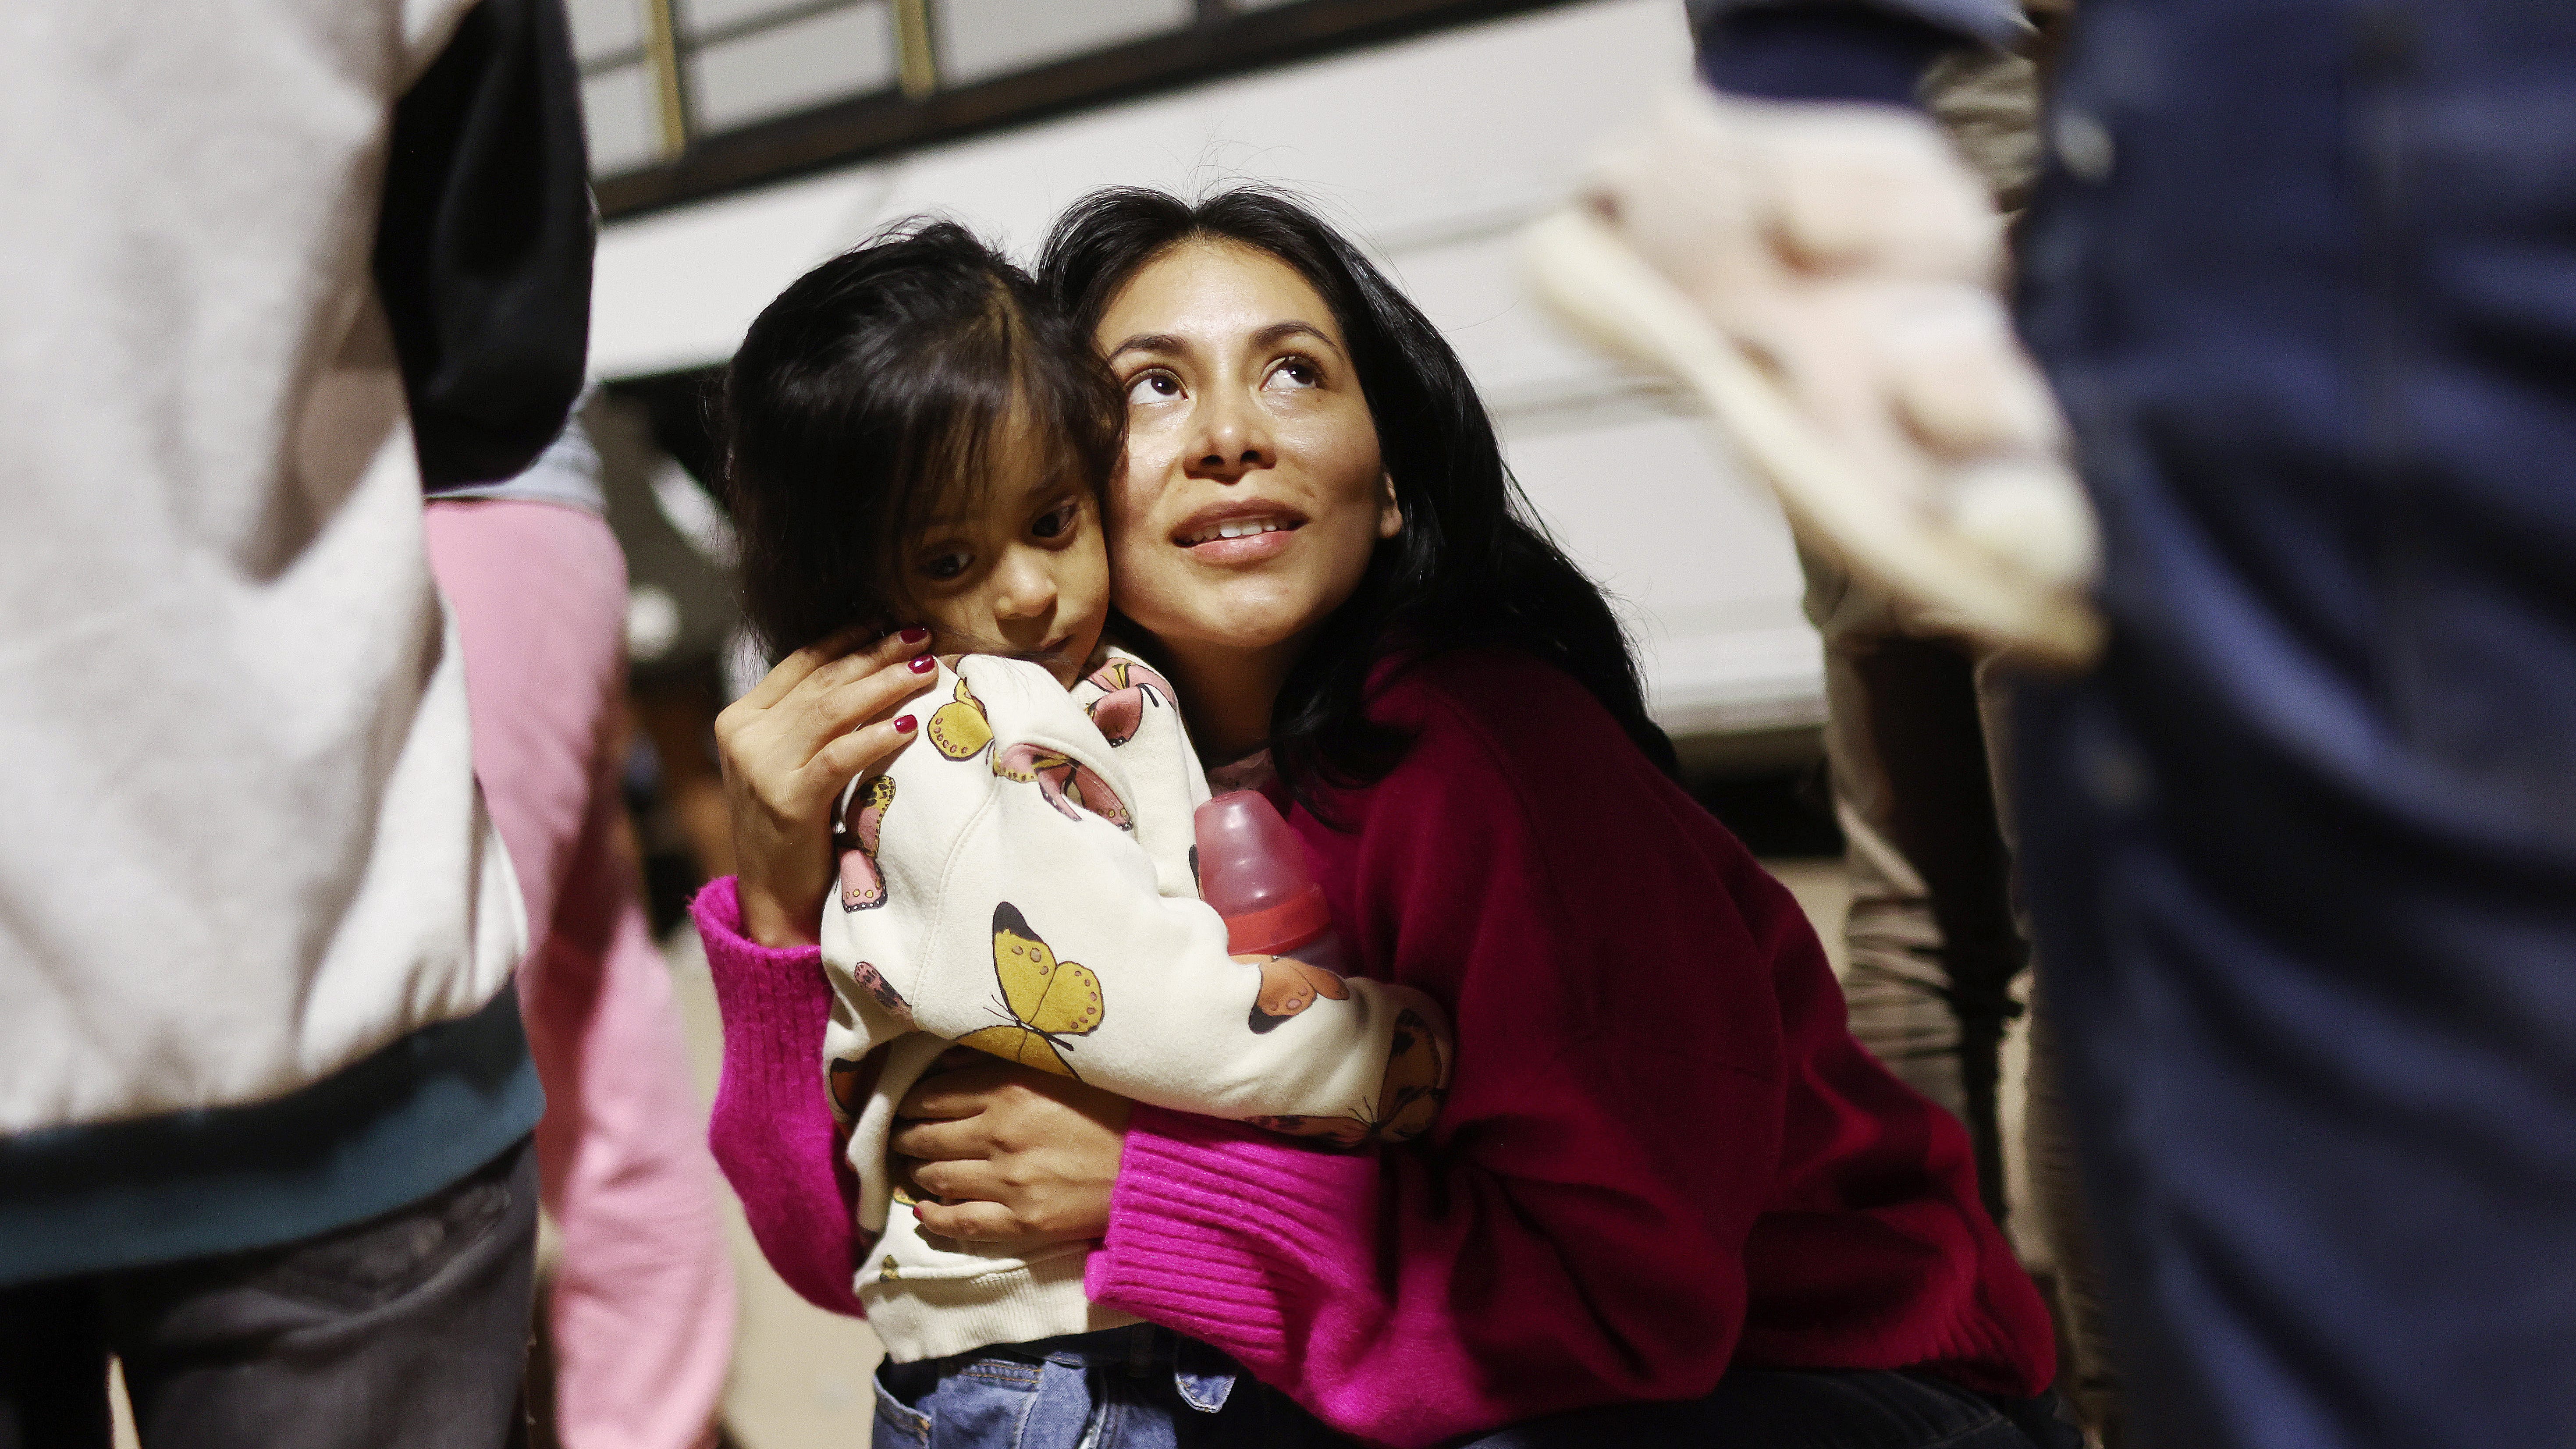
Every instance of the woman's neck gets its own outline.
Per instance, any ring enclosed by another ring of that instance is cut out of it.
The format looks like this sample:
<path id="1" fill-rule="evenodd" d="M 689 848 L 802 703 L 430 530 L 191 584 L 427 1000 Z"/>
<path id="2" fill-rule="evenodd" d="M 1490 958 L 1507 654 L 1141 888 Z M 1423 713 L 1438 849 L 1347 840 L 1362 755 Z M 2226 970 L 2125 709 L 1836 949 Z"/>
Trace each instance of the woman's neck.
<path id="1" fill-rule="evenodd" d="M 1274 705 L 1287 677 L 1304 651 L 1307 641 L 1302 637 L 1266 649 L 1248 650 L 1209 646 L 1165 646 L 1175 688 L 1201 759 L 1220 764 L 1237 759 L 1267 744 Z"/>

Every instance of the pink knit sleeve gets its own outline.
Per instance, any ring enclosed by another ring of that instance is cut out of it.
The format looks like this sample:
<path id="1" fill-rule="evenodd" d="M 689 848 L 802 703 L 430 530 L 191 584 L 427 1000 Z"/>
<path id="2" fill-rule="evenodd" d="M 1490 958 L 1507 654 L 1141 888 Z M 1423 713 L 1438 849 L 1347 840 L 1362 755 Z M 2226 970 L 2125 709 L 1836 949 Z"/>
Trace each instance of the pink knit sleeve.
<path id="1" fill-rule="evenodd" d="M 776 1273 L 808 1301 L 833 1312 L 863 1315 L 852 1286 L 861 1246 L 855 1224 L 857 1181 L 846 1165 L 820 1067 L 831 995 L 816 948 L 770 949 L 741 936 L 736 880 L 725 876 L 702 889 L 691 906 L 704 945 L 722 1018 L 723 1061 L 709 1129 L 712 1152 L 740 1200 L 753 1234 Z"/>
<path id="2" fill-rule="evenodd" d="M 1499 1373 L 1477 1361 L 1482 1345 L 1455 1320 L 1446 1281 L 1458 1265 L 1451 1254 L 1388 1253 L 1377 1237 L 1388 1216 L 1411 1208 L 1381 1180 L 1382 1152 L 1330 1153 L 1295 1144 L 1247 1126 L 1140 1105 L 1132 1113 L 1113 1196 L 1110 1232 L 1086 1262 L 1086 1296 L 1216 1345 L 1342 1431 L 1409 1449 L 1557 1409 L 1548 1378 Z M 1385 1150 L 1387 1158 L 1419 1157 L 1408 1148 Z M 1491 1323 L 1511 1335 L 1523 1325 Z"/>

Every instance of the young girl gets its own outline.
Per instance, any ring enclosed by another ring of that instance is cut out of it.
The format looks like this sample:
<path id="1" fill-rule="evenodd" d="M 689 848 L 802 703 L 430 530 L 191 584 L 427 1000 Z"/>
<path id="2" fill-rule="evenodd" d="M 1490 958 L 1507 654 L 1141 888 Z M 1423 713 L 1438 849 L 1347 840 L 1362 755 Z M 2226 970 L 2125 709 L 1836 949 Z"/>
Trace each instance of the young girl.
<path id="1" fill-rule="evenodd" d="M 845 792 L 839 832 L 840 879 L 817 932 L 836 999 L 825 1068 L 860 1182 L 858 1296 L 893 1362 L 910 1363 L 1136 1324 L 1084 1297 L 1087 1243 L 965 1243 L 922 1232 L 887 1160 L 895 1107 L 952 1041 L 1153 1104 L 1357 1141 L 1408 1139 L 1430 1126 L 1451 1058 L 1440 1011 L 1417 990 L 1340 976 L 1287 958 L 1231 957 L 1226 923 L 1197 899 L 1191 816 L 1209 792 L 1168 687 L 1143 661 L 1104 646 L 1109 576 L 1096 496 L 1121 454 L 1121 402 L 1106 374 L 1019 272 L 955 224 L 932 223 L 832 259 L 792 285 L 752 325 L 726 379 L 727 477 L 743 539 L 747 608 L 771 642 L 798 646 L 870 617 L 925 619 L 932 651 L 912 666 L 933 679 L 926 726 L 905 715 L 895 728 L 927 737 Z"/>

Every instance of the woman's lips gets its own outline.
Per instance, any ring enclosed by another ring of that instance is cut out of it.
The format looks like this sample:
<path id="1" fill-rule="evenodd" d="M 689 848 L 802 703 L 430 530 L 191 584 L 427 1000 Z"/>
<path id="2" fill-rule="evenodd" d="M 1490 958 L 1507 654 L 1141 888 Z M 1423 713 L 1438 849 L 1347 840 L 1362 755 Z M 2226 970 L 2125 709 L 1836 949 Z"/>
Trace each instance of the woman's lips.
<path id="1" fill-rule="evenodd" d="M 1252 535 L 1233 538 L 1217 538 L 1186 547 L 1195 560 L 1212 564 L 1241 564 L 1265 560 L 1281 554 L 1290 546 L 1295 530 L 1282 528 Z"/>
<path id="2" fill-rule="evenodd" d="M 1175 540 L 1197 560 L 1213 564 L 1231 564 L 1255 562 L 1276 556 L 1285 550 L 1304 520 L 1285 517 L 1239 517 L 1199 525 L 1181 533 Z"/>

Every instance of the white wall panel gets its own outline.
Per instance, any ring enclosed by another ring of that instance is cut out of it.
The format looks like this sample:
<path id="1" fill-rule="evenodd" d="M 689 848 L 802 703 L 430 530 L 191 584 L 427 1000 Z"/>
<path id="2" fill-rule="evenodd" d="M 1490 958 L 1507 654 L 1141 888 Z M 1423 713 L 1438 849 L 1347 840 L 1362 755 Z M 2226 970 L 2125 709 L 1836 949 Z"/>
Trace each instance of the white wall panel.
<path id="1" fill-rule="evenodd" d="M 690 63 L 695 128 L 707 134 L 807 108 L 838 98 L 886 89 L 894 83 L 895 65 L 891 16 L 885 0 L 878 0 L 784 24 L 695 51 Z"/>
<path id="2" fill-rule="evenodd" d="M 1067 201 L 1102 183 L 1146 184 L 1192 193 L 1251 178 L 1293 186 L 1373 251 L 1460 350 L 1497 416 L 1513 466 L 1552 527 L 1629 608 L 1646 645 L 1657 711 L 1677 731 L 1708 732 L 1812 721 L 1820 716 L 1820 661 L 1814 636 L 1797 613 L 1797 569 L 1776 510 L 1742 484 L 1676 402 L 1568 339 L 1527 300 L 1516 279 L 1512 238 L 1524 223 L 1565 196 L 1601 139 L 1661 88 L 1689 82 L 1689 43 L 1676 0 L 1602 0 L 1464 28 L 1106 108 L 609 228 L 603 239 L 594 325 L 593 370 L 612 378 L 722 359 L 756 310 L 804 268 L 901 215 L 930 209 L 952 214 L 1025 253 Z"/>
<path id="3" fill-rule="evenodd" d="M 716 29 L 777 14 L 800 6 L 805 0 L 674 0 L 674 17 L 681 34 L 691 38 Z"/>
<path id="4" fill-rule="evenodd" d="M 1191 0 L 936 0 L 934 27 L 943 84 L 965 84 L 1043 65 L 1051 61 L 1185 26 L 1195 18 Z"/>
<path id="5" fill-rule="evenodd" d="M 660 147 L 648 70 L 639 63 L 585 78 L 582 85 L 585 131 L 593 174 L 612 175 L 647 163 L 655 158 Z"/>
<path id="6" fill-rule="evenodd" d="M 568 11 L 577 58 L 585 62 L 639 46 L 642 36 L 642 0 L 570 0 Z"/>

